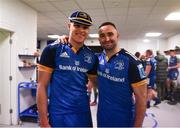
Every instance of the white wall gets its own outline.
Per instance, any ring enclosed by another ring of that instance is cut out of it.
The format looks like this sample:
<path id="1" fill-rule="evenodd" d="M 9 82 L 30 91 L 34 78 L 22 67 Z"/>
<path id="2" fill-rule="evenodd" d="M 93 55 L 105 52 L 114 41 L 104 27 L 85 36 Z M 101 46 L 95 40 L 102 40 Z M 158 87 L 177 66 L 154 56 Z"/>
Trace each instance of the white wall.
<path id="1" fill-rule="evenodd" d="M 40 43 L 40 50 L 41 54 L 43 50 L 47 45 L 47 41 L 45 40 L 41 40 Z"/>
<path id="2" fill-rule="evenodd" d="M 10 59 L 6 59 L 9 58 L 10 58 L 10 43 L 9 45 L 10 37 L 10 33 L 1 29 L 0 30 L 0 51 L 3 51 L 3 54 L 0 54 L 1 61 L 0 66 L 0 124 L 9 124 L 10 116 L 9 112 L 10 104 L 9 99 L 10 101 L 10 81 L 8 80 L 10 72 Z M 5 48 L 6 50 L 6 51 L 4 50 Z M 6 54 L 6 58 L 5 56 Z"/>
<path id="3" fill-rule="evenodd" d="M 11 66 L 12 74 L 13 78 L 12 83 L 12 93 L 11 95 L 13 112 L 12 119 L 13 124 L 17 124 L 17 86 L 19 82 L 24 81 L 28 81 L 31 76 L 34 80 L 35 78 L 35 71 L 33 72 L 23 74 L 20 70 L 19 72 L 18 66 L 19 62 L 18 53 L 22 52 L 24 48 L 28 48 L 29 53 L 33 53 L 36 49 L 37 31 L 37 13 L 32 9 L 27 6 L 18 0 L 0 0 L 0 28 L 10 31 L 13 33 L 12 37 L 13 41 L 12 48 L 12 59 L 11 61 L 13 62 Z M 3 54 L 3 51 L 0 51 L 0 54 Z"/>
<path id="4" fill-rule="evenodd" d="M 118 46 L 127 50 L 133 54 L 137 51 L 138 51 L 142 54 L 148 49 L 152 49 L 154 53 L 155 54 L 157 50 L 160 50 L 162 52 L 166 50 L 167 50 L 167 40 L 157 39 L 150 39 L 150 42 L 143 42 L 143 39 L 138 39 L 134 40 L 120 40 L 118 45 L 120 45 Z M 89 39 L 85 41 L 85 44 L 88 46 L 98 46 L 100 45 L 98 39 Z"/>
<path id="5" fill-rule="evenodd" d="M 176 45 L 177 46 L 180 47 L 180 34 L 178 34 L 168 39 L 168 48 L 170 49 L 174 49 Z"/>
<path id="6" fill-rule="evenodd" d="M 153 51 L 154 53 L 157 49 L 157 43 L 156 39 L 155 41 L 148 42 L 144 42 L 140 39 L 136 39 L 138 40 L 124 40 L 120 41 L 120 47 L 124 48 L 133 54 L 138 51 L 142 54 L 148 49 L 153 49 Z"/>
<path id="7" fill-rule="evenodd" d="M 124 40 L 120 41 L 120 47 L 123 46 L 123 48 L 127 49 L 127 50 L 133 54 L 138 51 L 142 54 L 148 49 L 152 49 L 155 56 L 157 50 L 161 51 L 162 53 L 166 48 L 167 41 L 166 40 L 154 39 L 150 39 L 149 38 L 150 42 L 143 42 L 143 39 L 137 39 L 135 40 Z"/>
<path id="8" fill-rule="evenodd" d="M 85 45 L 90 46 L 100 46 L 99 40 L 97 39 L 88 39 L 85 41 Z"/>

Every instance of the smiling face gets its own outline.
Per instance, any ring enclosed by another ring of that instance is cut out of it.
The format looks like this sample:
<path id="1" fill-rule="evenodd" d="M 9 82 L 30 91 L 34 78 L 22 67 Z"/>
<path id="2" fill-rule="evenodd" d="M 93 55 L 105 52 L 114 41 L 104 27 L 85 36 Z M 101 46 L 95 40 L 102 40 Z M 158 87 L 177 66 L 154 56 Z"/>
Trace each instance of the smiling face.
<path id="1" fill-rule="evenodd" d="M 111 25 L 105 25 L 99 28 L 99 41 L 103 49 L 105 49 L 107 51 L 111 51 L 116 49 L 119 38 L 119 34 L 115 28 Z"/>
<path id="2" fill-rule="evenodd" d="M 74 43 L 76 44 L 83 45 L 83 44 L 85 40 L 88 36 L 90 28 L 90 26 L 79 24 L 74 22 L 70 22 L 68 25 L 70 32 L 69 39 L 70 43 Z"/>

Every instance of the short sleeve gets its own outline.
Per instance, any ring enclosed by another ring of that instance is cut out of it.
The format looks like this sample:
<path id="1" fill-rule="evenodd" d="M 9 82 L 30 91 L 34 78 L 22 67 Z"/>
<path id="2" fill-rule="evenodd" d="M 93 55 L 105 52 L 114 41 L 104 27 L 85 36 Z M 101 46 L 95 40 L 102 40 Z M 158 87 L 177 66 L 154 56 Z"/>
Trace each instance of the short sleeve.
<path id="1" fill-rule="evenodd" d="M 40 61 L 38 65 L 38 69 L 43 69 L 45 71 L 52 72 L 52 71 L 55 67 L 55 59 L 56 51 L 56 47 L 51 47 L 53 46 L 49 45 L 43 50 L 40 60 Z"/>
<path id="2" fill-rule="evenodd" d="M 148 81 L 146 81 L 146 76 L 143 66 L 141 62 L 136 60 L 133 60 L 129 61 L 129 73 L 128 71 L 129 75 L 128 75 L 130 83 L 134 86 L 139 86 L 144 84 Z"/>

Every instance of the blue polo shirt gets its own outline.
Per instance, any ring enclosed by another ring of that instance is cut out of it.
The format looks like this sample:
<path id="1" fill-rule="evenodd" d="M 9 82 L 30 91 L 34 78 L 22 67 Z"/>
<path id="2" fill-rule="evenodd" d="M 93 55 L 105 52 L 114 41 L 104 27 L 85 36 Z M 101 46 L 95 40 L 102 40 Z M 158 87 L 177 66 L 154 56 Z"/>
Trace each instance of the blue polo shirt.
<path id="1" fill-rule="evenodd" d="M 146 78 L 145 74 L 144 69 L 140 61 L 134 56 L 130 54 L 130 53 L 123 49 L 122 48 L 119 52 L 114 55 L 109 59 L 108 60 L 105 52 L 101 54 L 98 58 L 99 58 L 98 74 L 99 88 L 99 100 L 97 118 L 98 127 L 132 127 L 134 122 L 134 101 L 132 97 L 133 91 L 132 86 L 137 87 L 145 84 L 146 82 Z"/>
<path id="2" fill-rule="evenodd" d="M 56 114 L 77 113 L 90 111 L 88 95 L 87 94 L 87 89 L 86 85 L 88 80 L 88 74 L 93 75 L 95 75 L 97 70 L 98 59 L 97 58 L 91 50 L 85 46 L 81 47 L 77 52 L 70 44 L 64 44 L 54 43 L 47 46 L 42 53 L 39 65 L 40 70 L 44 70 L 44 71 L 52 73 L 51 80 L 49 84 L 50 88 L 49 107 L 49 113 L 52 114 Z"/>

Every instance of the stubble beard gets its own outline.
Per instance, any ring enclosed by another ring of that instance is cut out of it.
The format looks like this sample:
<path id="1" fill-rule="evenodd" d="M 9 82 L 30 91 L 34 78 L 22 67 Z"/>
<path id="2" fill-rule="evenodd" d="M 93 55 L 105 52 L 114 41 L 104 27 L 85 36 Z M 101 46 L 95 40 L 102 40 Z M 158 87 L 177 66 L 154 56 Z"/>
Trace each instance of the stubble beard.
<path id="1" fill-rule="evenodd" d="M 109 52 L 114 51 L 114 50 L 117 46 L 117 44 L 113 43 L 110 47 L 102 46 L 105 51 Z"/>

